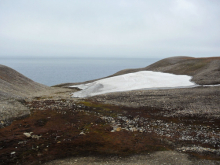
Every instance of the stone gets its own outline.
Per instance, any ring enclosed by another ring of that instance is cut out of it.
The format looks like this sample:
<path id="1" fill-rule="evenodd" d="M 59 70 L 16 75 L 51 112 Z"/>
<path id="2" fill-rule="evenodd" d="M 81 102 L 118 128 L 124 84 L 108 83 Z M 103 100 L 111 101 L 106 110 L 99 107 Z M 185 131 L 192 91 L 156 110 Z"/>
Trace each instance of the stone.
<path id="1" fill-rule="evenodd" d="M 134 127 L 133 130 L 134 132 L 138 131 L 137 128 Z"/>
<path id="2" fill-rule="evenodd" d="M 78 135 L 86 135 L 84 134 L 86 133 L 82 132 Z"/>
<path id="3" fill-rule="evenodd" d="M 30 136 L 31 138 L 31 135 L 33 132 L 28 133 L 26 132 L 22 134 L 26 135 L 25 136 L 29 138 Z"/>
<path id="4" fill-rule="evenodd" d="M 42 137 L 37 135 L 33 135 L 30 137 L 35 138 L 38 140 L 40 139 L 38 138 Z"/>

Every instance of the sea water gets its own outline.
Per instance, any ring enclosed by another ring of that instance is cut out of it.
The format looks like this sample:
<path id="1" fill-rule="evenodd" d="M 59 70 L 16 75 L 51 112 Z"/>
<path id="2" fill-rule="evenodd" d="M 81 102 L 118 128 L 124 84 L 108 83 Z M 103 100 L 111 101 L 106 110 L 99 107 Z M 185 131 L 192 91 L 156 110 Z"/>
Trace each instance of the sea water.
<path id="1" fill-rule="evenodd" d="M 0 64 L 5 65 L 14 69 L 29 78 L 33 80 L 42 84 L 50 86 L 59 84 L 64 83 L 69 83 L 82 82 L 99 78 L 105 77 L 113 74 L 121 70 L 125 69 L 136 68 L 140 68 L 145 67 L 159 60 L 161 60 L 157 58 L 0 58 Z"/>

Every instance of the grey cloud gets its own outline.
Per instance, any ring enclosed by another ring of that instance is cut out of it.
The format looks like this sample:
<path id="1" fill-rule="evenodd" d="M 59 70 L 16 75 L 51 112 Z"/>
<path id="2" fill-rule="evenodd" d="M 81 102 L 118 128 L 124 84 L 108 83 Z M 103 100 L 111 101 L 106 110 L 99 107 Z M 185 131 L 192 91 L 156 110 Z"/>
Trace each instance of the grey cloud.
<path id="1" fill-rule="evenodd" d="M 87 0 L 83 1 L 69 0 L 49 0 L 45 1 L 41 0 L 30 1 L 26 0 L 20 0 L 16 1 L 0 1 L 0 56 L 14 56 L 18 55 L 35 56 L 58 56 L 62 55 L 67 56 L 102 56 L 145 57 L 149 57 L 153 56 L 162 57 L 178 55 L 199 56 L 219 56 L 220 20 L 219 1 L 215 0 L 211 1 L 205 0 L 165 0 L 161 1 L 157 0 L 153 1 L 139 0 L 135 1 L 131 0 L 120 0 L 116 1 L 98 0 Z"/>

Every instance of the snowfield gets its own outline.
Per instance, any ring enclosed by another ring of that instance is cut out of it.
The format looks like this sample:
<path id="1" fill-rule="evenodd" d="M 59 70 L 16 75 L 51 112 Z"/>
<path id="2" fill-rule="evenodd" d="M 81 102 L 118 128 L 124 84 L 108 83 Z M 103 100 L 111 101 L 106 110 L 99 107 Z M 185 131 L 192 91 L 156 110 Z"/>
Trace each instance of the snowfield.
<path id="1" fill-rule="evenodd" d="M 139 72 L 131 73 L 112 77 L 99 80 L 92 82 L 92 83 L 76 85 L 74 86 L 69 86 L 72 87 L 77 87 L 83 90 L 73 93 L 73 97 L 79 97 L 81 98 L 93 96 L 107 93 L 116 92 L 127 91 L 143 89 L 148 89 L 173 88 L 192 87 L 196 85 L 196 84 L 190 81 L 192 77 L 191 76 L 183 75 L 176 75 L 167 73 L 148 71 L 141 71 Z"/>

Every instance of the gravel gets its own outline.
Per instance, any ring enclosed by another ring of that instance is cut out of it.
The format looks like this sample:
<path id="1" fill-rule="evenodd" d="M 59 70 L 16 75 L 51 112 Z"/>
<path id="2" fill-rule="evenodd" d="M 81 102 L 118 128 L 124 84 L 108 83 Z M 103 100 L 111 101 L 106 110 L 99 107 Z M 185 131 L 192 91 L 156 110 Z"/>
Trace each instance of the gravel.
<path id="1" fill-rule="evenodd" d="M 174 151 L 158 151 L 160 152 L 151 153 L 144 155 L 136 155 L 129 157 L 124 157 L 126 158 L 120 157 L 74 157 L 60 160 L 56 160 L 43 164 L 46 165 L 76 165 L 105 165 L 122 165 L 126 164 L 131 165 L 178 165 L 219 165 L 220 163 L 220 162 L 216 161 L 204 160 L 198 160 L 194 158 L 189 157 L 187 154 L 181 153 Z"/>
<path id="2" fill-rule="evenodd" d="M 121 92 L 105 94 L 89 98 L 90 100 L 95 101 L 102 103 L 122 106 L 129 107 L 153 107 L 157 108 L 164 109 L 164 115 L 169 116 L 200 116 L 210 118 L 220 118 L 220 106 L 219 102 L 220 98 L 220 86 L 214 86 L 212 87 L 204 87 L 188 88 L 174 89 L 152 90 L 138 90 L 126 92 Z"/>

